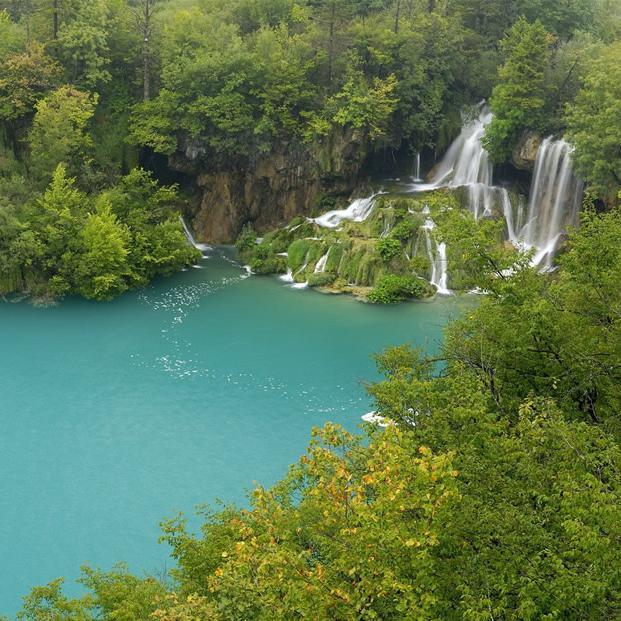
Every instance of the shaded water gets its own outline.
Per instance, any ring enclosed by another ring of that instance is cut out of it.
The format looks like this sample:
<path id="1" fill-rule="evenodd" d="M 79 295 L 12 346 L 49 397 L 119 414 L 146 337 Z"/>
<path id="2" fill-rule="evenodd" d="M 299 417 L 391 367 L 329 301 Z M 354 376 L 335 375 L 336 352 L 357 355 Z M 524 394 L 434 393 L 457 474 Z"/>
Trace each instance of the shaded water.
<path id="1" fill-rule="evenodd" d="M 31 587 L 64 575 L 71 582 L 84 562 L 107 569 L 116 561 L 127 560 L 133 570 L 157 571 L 170 564 L 165 547 L 157 545 L 159 521 L 182 510 L 189 514 L 197 504 L 216 500 L 244 502 L 244 492 L 255 481 L 268 485 L 283 477 L 288 465 L 303 453 L 312 427 L 332 420 L 354 429 L 371 406 L 360 382 L 376 378 L 371 353 L 408 341 L 435 350 L 445 323 L 466 301 L 456 298 L 384 308 L 361 304 L 351 299 L 293 290 L 278 279 L 252 278 L 225 258 L 213 258 L 197 268 L 105 305 L 70 299 L 53 308 L 39 309 L 26 304 L 0 304 L 0 422 L 0 526 L 0 614 L 13 614 Z"/>

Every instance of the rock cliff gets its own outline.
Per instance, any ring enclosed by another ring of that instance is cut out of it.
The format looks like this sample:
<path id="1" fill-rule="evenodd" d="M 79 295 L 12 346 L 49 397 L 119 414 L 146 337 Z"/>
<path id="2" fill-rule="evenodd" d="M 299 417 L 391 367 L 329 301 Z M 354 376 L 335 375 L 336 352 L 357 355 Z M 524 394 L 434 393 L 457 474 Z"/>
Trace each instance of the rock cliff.
<path id="1" fill-rule="evenodd" d="M 192 221 L 197 238 L 213 243 L 229 243 L 234 241 L 244 224 L 249 223 L 259 232 L 275 228 L 298 215 L 308 214 L 322 196 L 329 194 L 350 194 L 355 187 L 367 152 L 365 139 L 355 132 L 342 131 L 325 138 L 322 142 L 309 145 L 288 143 L 276 144 L 272 152 L 231 170 L 212 170 L 202 165 L 200 144 L 186 144 L 170 161 L 171 167 L 194 176 L 200 192 L 200 204 Z"/>

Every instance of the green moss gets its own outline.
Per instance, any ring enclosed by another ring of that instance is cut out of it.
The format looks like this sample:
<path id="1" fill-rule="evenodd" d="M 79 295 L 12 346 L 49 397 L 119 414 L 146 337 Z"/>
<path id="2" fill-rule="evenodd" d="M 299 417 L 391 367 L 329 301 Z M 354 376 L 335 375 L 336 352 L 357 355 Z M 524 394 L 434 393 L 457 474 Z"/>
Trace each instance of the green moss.
<path id="1" fill-rule="evenodd" d="M 326 265 L 325 271 L 335 273 L 335 274 L 339 273 L 339 269 L 341 262 L 343 256 L 344 248 L 343 244 L 334 244 L 330 246 L 328 258 Z"/>
<path id="2" fill-rule="evenodd" d="M 310 287 L 323 287 L 332 285 L 336 281 L 336 276 L 334 273 L 326 272 L 316 273 L 311 274 L 308 278 L 308 283 Z"/>
<path id="3" fill-rule="evenodd" d="M 305 263 L 308 251 L 311 247 L 312 241 L 305 239 L 300 239 L 293 242 L 288 249 L 288 265 L 294 272 L 300 269 Z"/>

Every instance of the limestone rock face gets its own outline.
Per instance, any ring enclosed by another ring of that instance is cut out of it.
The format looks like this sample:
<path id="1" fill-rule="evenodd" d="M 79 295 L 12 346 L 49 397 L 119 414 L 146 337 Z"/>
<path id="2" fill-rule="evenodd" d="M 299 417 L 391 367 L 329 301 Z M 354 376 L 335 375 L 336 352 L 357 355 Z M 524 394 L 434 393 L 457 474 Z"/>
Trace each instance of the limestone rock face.
<path id="1" fill-rule="evenodd" d="M 214 243 L 229 243 L 235 240 L 244 225 L 249 222 L 259 232 L 282 225 L 298 215 L 308 214 L 320 196 L 327 193 L 346 194 L 353 191 L 366 155 L 365 141 L 354 132 L 344 131 L 326 138 L 324 142 L 310 146 L 297 144 L 276 144 L 271 153 L 258 158 L 241 169 L 212 171 L 201 169 L 200 160 L 201 148 L 195 144 L 180 145 L 180 151 L 171 158 L 171 167 L 194 175 L 201 194 L 200 205 L 193 219 L 193 225 L 198 239 Z"/>
<path id="2" fill-rule="evenodd" d="M 542 136 L 536 132 L 528 130 L 524 132 L 514 150 L 512 157 L 512 162 L 514 166 L 520 170 L 531 171 L 533 170 L 539 148 L 542 141 Z"/>

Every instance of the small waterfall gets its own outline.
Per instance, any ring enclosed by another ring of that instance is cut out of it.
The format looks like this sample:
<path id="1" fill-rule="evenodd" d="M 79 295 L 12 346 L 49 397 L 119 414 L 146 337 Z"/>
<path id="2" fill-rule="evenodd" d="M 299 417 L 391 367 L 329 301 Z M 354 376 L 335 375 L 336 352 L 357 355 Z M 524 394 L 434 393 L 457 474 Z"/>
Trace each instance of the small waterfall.
<path id="1" fill-rule="evenodd" d="M 499 188 L 501 204 L 504 217 L 506 222 L 508 239 L 516 246 L 518 243 L 518 238 L 516 235 L 516 228 L 513 221 L 513 210 L 509 194 L 505 188 Z M 519 213 L 518 215 L 518 221 L 519 219 Z"/>
<path id="2" fill-rule="evenodd" d="M 201 243 L 197 243 L 194 238 L 191 231 L 182 215 L 178 217 L 182 225 L 185 234 L 188 241 L 192 246 L 198 250 L 204 255 L 213 249 L 209 245 Z"/>
<path id="3" fill-rule="evenodd" d="M 286 274 L 279 276 L 280 280 L 286 283 L 293 283 L 294 281 L 292 269 L 289 267 L 287 270 Z"/>
<path id="4" fill-rule="evenodd" d="M 415 182 L 419 182 L 422 180 L 421 175 L 421 155 L 419 151 L 415 155 L 413 169 L 413 173 L 412 177 Z"/>
<path id="5" fill-rule="evenodd" d="M 526 247 L 537 249 L 533 263 L 548 271 L 552 268 L 554 257 L 568 227 L 577 225 L 582 195 L 583 183 L 573 175 L 571 156 L 573 149 L 565 140 L 554 141 L 549 137 L 542 142 L 537 156 L 527 212 L 526 222 L 520 233 L 520 237 Z"/>
<path id="6" fill-rule="evenodd" d="M 328 250 L 325 255 L 322 256 L 317 263 L 314 270 L 314 273 L 324 273 L 326 267 L 330 252 L 330 250 Z"/>
<path id="7" fill-rule="evenodd" d="M 446 244 L 444 242 L 437 244 L 434 252 L 434 242 L 430 233 L 435 229 L 435 224 L 432 219 L 427 219 L 423 227 L 425 235 L 428 256 L 431 267 L 431 274 L 430 283 L 436 287 L 438 294 L 445 295 L 451 295 L 452 293 L 448 288 L 448 265 Z"/>
<path id="8" fill-rule="evenodd" d="M 336 210 L 328 212 L 317 218 L 311 220 L 323 228 L 336 228 L 345 220 L 349 220 L 355 222 L 363 222 L 369 217 L 373 210 L 377 194 L 370 197 L 358 199 L 354 200 L 348 208 L 343 210 Z"/>

